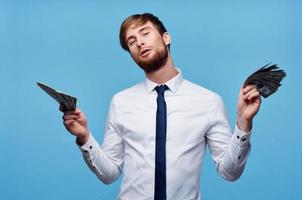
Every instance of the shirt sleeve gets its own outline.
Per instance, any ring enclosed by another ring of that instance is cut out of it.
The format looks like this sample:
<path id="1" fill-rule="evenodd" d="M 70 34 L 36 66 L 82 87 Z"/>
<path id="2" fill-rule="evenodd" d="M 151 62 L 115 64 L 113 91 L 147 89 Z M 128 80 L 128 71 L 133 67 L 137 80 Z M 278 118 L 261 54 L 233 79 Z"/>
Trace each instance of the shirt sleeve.
<path id="1" fill-rule="evenodd" d="M 206 135 L 207 142 L 213 159 L 215 161 L 217 170 L 220 176 L 229 181 L 234 181 L 238 179 L 241 175 L 243 171 L 251 148 L 250 142 L 251 130 L 247 133 L 240 130 L 236 124 L 233 134 L 231 134 L 231 129 L 227 117 L 223 102 L 220 96 L 216 95 L 215 98 L 215 102 L 213 108 L 213 114 L 211 118 L 211 126 Z"/>
<path id="2" fill-rule="evenodd" d="M 116 125 L 115 109 L 114 98 L 113 98 L 110 105 L 108 117 L 106 122 L 104 138 L 103 143 L 100 145 L 95 139 L 91 133 L 90 133 L 88 141 L 83 145 L 79 147 L 83 155 L 84 160 L 88 166 L 96 175 L 100 180 L 106 184 L 109 184 L 115 181 L 119 176 L 121 174 L 123 162 L 123 145 L 122 138 L 118 134 L 118 129 Z"/>

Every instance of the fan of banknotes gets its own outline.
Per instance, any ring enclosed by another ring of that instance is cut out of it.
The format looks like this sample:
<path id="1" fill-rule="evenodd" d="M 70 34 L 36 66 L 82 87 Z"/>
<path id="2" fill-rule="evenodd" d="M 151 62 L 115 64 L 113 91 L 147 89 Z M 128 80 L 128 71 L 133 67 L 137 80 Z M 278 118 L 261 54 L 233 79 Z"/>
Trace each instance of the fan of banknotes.
<path id="1" fill-rule="evenodd" d="M 63 105 L 64 109 L 64 110 L 69 111 L 74 111 L 76 108 L 77 98 L 76 98 L 72 96 L 56 90 L 45 84 L 40 82 L 37 82 L 37 85 L 42 89 L 49 95 L 53 98 L 61 105 Z"/>
<path id="2" fill-rule="evenodd" d="M 259 69 L 248 77 L 244 84 L 244 86 L 252 84 L 252 85 L 256 85 L 257 88 L 261 95 L 265 98 L 276 92 L 281 85 L 281 83 L 280 83 L 285 76 L 286 78 L 286 74 L 285 71 L 280 69 L 277 65 L 278 64 L 273 64 L 269 63 Z"/>

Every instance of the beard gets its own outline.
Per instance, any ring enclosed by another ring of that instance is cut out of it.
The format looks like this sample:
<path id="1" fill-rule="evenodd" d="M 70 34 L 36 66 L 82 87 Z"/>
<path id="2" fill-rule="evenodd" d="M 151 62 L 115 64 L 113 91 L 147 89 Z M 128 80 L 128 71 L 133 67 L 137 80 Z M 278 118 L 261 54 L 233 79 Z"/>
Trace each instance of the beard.
<path id="1" fill-rule="evenodd" d="M 162 45 L 156 49 L 153 51 L 155 51 L 153 55 L 147 55 L 145 58 L 140 56 L 141 55 L 133 56 L 132 57 L 139 67 L 144 70 L 146 74 L 154 72 L 158 70 L 166 64 L 168 56 L 168 51 L 166 46 L 162 41 Z"/>

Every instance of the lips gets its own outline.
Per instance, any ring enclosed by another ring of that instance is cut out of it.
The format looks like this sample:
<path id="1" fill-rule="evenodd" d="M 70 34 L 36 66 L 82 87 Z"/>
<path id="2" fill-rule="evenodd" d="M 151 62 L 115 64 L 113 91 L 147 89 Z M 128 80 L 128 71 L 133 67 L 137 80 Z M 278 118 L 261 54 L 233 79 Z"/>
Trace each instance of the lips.
<path id="1" fill-rule="evenodd" d="M 142 49 L 139 54 L 139 55 L 143 57 L 147 55 L 149 53 L 151 49 L 147 48 L 143 49 Z"/>

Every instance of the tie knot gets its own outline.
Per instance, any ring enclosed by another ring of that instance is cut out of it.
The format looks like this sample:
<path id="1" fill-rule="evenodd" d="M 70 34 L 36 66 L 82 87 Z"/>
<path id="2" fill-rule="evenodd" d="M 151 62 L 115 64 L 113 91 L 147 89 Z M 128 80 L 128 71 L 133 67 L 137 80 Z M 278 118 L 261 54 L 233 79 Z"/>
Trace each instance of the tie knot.
<path id="1" fill-rule="evenodd" d="M 163 95 L 165 90 L 166 90 L 169 88 L 165 85 L 162 85 L 155 87 L 155 89 L 159 95 L 160 94 Z"/>

